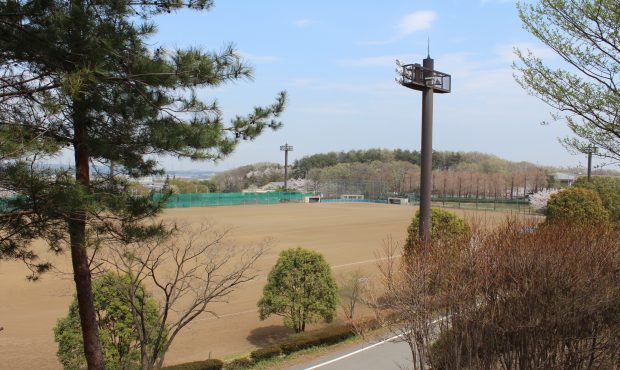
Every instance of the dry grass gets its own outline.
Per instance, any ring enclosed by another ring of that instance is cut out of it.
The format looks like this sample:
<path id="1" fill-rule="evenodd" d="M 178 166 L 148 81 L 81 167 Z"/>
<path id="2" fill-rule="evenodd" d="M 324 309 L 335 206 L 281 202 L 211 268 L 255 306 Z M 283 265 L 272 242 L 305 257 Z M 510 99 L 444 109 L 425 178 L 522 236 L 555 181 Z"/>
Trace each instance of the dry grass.
<path id="1" fill-rule="evenodd" d="M 377 278 L 376 255 L 387 235 L 398 241 L 404 240 L 407 228 L 416 207 L 374 204 L 281 204 L 283 205 L 177 209 L 166 210 L 161 218 L 168 220 L 178 220 L 191 225 L 199 225 L 210 219 L 220 227 L 233 227 L 232 239 L 238 244 L 252 244 L 268 238 L 272 240 L 272 247 L 257 263 L 260 272 L 257 280 L 244 285 L 231 297 L 229 302 L 216 304 L 211 307 L 219 317 L 205 315 L 200 317 L 180 333 L 166 358 L 169 364 L 229 356 L 250 351 L 288 334 L 278 317 L 259 322 L 256 306 L 268 272 L 275 262 L 278 254 L 283 249 L 300 246 L 318 251 L 324 255 L 338 277 L 359 269 L 366 276 Z M 53 259 L 59 272 L 46 274 L 38 283 L 25 282 L 26 269 L 17 263 L 4 263 L 0 265 L 0 325 L 5 328 L 0 334 L 0 368 L 23 369 L 57 369 L 61 367 L 56 360 L 52 329 L 59 317 L 65 316 L 74 291 L 68 254 Z M 500 213 L 453 210 L 459 215 L 482 220 L 488 225 L 498 225 L 507 215 Z"/>

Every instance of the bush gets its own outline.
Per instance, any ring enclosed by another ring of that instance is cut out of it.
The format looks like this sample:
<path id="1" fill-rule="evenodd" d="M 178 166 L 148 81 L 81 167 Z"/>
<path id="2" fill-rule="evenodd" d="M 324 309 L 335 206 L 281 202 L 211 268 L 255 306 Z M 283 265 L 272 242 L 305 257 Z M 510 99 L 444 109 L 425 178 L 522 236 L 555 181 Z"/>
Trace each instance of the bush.
<path id="1" fill-rule="evenodd" d="M 255 361 L 259 361 L 267 359 L 278 356 L 280 356 L 282 353 L 280 346 L 276 345 L 272 346 L 270 346 L 265 348 L 261 348 L 254 351 L 250 354 L 251 359 Z"/>
<path id="2" fill-rule="evenodd" d="M 509 219 L 505 224 L 492 231 L 483 231 L 480 244 L 462 254 L 465 266 L 473 266 L 462 270 L 451 269 L 452 281 L 460 283 L 459 289 L 447 285 L 426 300 L 437 304 L 432 310 L 450 315 L 449 325 L 440 325 L 438 339 L 429 347 L 424 343 L 422 353 L 426 352 L 428 361 L 434 369 L 494 369 L 500 364 L 511 364 L 512 368 L 524 369 L 543 368 L 565 369 L 616 368 L 620 354 L 620 266 L 620 237 L 616 231 L 599 225 L 551 223 L 531 234 L 521 234 L 522 225 Z M 400 310 L 410 318 L 419 313 L 419 306 L 414 304 L 410 310 Z M 440 258 L 424 260 L 444 270 L 446 263 Z M 403 301 L 408 304 L 411 290 L 404 290 Z M 431 250 L 425 257 L 436 252 Z"/>
<path id="3" fill-rule="evenodd" d="M 469 237 L 470 232 L 470 228 L 465 224 L 464 220 L 452 213 L 438 208 L 431 208 L 431 212 L 430 216 L 431 222 L 431 239 L 434 244 L 441 244 L 461 240 Z M 416 249 L 419 244 L 419 231 L 420 213 L 418 209 L 407 230 L 407 238 L 405 242 L 405 252 L 409 253 Z"/>
<path id="4" fill-rule="evenodd" d="M 620 229 L 620 178 L 605 177 L 601 176 L 595 176 L 589 181 L 584 177 L 579 178 L 573 183 L 573 187 L 584 188 L 594 190 L 600 197 L 603 205 L 608 212 L 611 220 L 617 229 Z"/>
<path id="5" fill-rule="evenodd" d="M 254 362 L 251 358 L 245 357 L 241 357 L 243 358 L 237 358 L 226 364 L 224 368 L 228 370 L 239 370 L 249 368 L 253 366 Z"/>
<path id="6" fill-rule="evenodd" d="M 309 332 L 295 334 L 279 344 L 272 346 L 256 350 L 251 353 L 251 358 L 255 361 L 263 360 L 278 356 L 282 354 L 287 355 L 305 349 L 321 345 L 328 345 L 335 344 L 355 335 L 351 325 L 343 325 L 331 326 L 321 329 Z"/>
<path id="7" fill-rule="evenodd" d="M 546 223 L 571 223 L 587 225 L 605 225 L 609 223 L 609 215 L 606 209 L 603 207 L 601 199 L 595 191 L 589 189 L 579 188 L 568 188 L 551 196 L 548 202 Z"/>
<path id="8" fill-rule="evenodd" d="M 283 353 L 288 354 L 311 347 L 321 345 L 331 345 L 342 341 L 354 335 L 351 325 L 342 325 L 340 326 L 332 326 L 322 329 L 293 336 L 279 345 Z"/>
<path id="9" fill-rule="evenodd" d="M 93 302 L 97 313 L 99 330 L 106 369 L 128 368 L 139 367 L 140 363 L 140 339 L 138 335 L 137 322 L 132 314 L 131 305 L 127 299 L 126 292 L 130 289 L 131 281 L 129 276 L 107 273 L 93 280 Z M 70 306 L 68 315 L 64 318 L 59 319 L 54 330 L 54 338 L 58 345 L 57 357 L 65 369 L 79 369 L 87 367 L 83 351 L 83 343 L 80 320 L 78 310 L 77 298 L 74 299 Z M 141 296 L 144 302 L 145 323 L 149 333 L 154 332 L 158 322 L 158 305 L 148 292 L 139 284 L 135 293 Z"/>
<path id="10" fill-rule="evenodd" d="M 216 359 L 207 359 L 209 360 L 199 361 L 163 367 L 162 370 L 218 370 L 222 369 L 224 365 L 223 361 Z"/>

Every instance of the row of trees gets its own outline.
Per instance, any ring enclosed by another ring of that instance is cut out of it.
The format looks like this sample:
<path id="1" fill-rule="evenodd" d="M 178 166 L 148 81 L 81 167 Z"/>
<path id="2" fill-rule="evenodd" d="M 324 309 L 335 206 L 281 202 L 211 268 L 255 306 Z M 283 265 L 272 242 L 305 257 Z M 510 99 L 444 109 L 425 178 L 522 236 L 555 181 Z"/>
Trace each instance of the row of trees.
<path id="1" fill-rule="evenodd" d="M 376 161 L 369 163 L 343 163 L 320 169 L 311 169 L 307 175 L 308 190 L 320 192 L 327 196 L 331 194 L 337 195 L 346 193 L 363 194 L 369 198 L 379 198 L 389 193 L 415 193 L 419 191 L 420 167 L 402 161 L 380 162 Z M 510 199 L 521 197 L 549 186 L 554 180 L 544 169 L 533 167 L 527 170 L 504 173 L 491 173 L 449 170 L 433 170 L 433 184 L 432 193 L 439 196 L 446 196 L 468 198 L 489 198 Z"/>

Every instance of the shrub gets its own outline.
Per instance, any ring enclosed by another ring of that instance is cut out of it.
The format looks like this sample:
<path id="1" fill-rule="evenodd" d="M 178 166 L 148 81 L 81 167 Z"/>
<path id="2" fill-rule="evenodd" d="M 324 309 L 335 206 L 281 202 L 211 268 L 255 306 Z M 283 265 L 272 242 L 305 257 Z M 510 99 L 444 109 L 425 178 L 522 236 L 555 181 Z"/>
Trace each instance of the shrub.
<path id="1" fill-rule="evenodd" d="M 251 358 L 255 361 L 263 360 L 278 356 L 283 354 L 287 355 L 301 350 L 321 345 L 329 345 L 337 343 L 355 335 L 351 325 L 346 324 L 344 325 L 329 326 L 325 328 L 309 332 L 305 332 L 292 335 L 287 339 L 277 345 L 272 346 L 255 350 L 251 354 Z"/>
<path id="2" fill-rule="evenodd" d="M 603 207 L 601 199 L 595 191 L 589 189 L 579 188 L 568 188 L 551 196 L 548 202 L 546 223 L 570 223 L 595 225 L 604 225 L 609 223 L 609 216 L 607 210 Z"/>
<path id="3" fill-rule="evenodd" d="M 272 346 L 258 349 L 251 352 L 250 356 L 252 360 L 257 361 L 263 360 L 278 356 L 282 354 L 282 350 L 281 350 L 280 346 L 276 345 Z"/>
<path id="4" fill-rule="evenodd" d="M 126 292 L 130 289 L 131 281 L 127 275 L 119 275 L 112 273 L 107 273 L 93 280 L 93 297 L 95 309 L 97 313 L 99 330 L 104 357 L 107 369 L 128 368 L 139 367 L 140 361 L 139 339 L 137 329 L 137 323 L 132 313 L 130 304 L 127 299 Z M 58 345 L 57 357 L 65 369 L 79 369 L 87 367 L 83 352 L 83 343 L 80 321 L 76 297 L 70 305 L 67 317 L 59 319 L 54 330 L 54 338 Z M 158 323 L 158 305 L 140 284 L 135 291 L 144 303 L 144 322 L 147 327 L 147 332 L 151 333 Z"/>
<path id="5" fill-rule="evenodd" d="M 283 353 L 288 354 L 318 345 L 328 345 L 337 343 L 354 335 L 351 325 L 341 325 L 337 326 L 332 326 L 322 329 L 293 336 L 279 345 Z"/>
<path id="6" fill-rule="evenodd" d="M 574 187 L 590 189 L 596 191 L 600 198 L 604 207 L 609 213 L 610 219 L 614 224 L 617 229 L 620 229 L 620 178 L 616 178 L 600 176 L 595 176 L 589 181 L 584 177 L 577 179 L 573 184 Z"/>
<path id="7" fill-rule="evenodd" d="M 241 357 L 243 358 L 237 358 L 226 364 L 225 364 L 224 368 L 228 370 L 239 370 L 249 368 L 253 366 L 254 362 L 251 358 L 245 357 Z"/>
<path id="8" fill-rule="evenodd" d="M 304 332 L 306 323 L 316 322 L 320 318 L 327 322 L 331 322 L 335 316 L 338 300 L 338 289 L 329 266 L 320 253 L 300 248 L 282 251 L 275 265 L 269 274 L 267 283 L 263 290 L 263 296 L 257 303 L 261 321 L 273 314 L 284 317 L 284 324 L 298 332 Z"/>
<path id="9" fill-rule="evenodd" d="M 218 370 L 222 369 L 224 365 L 223 361 L 216 359 L 208 359 L 208 360 L 186 363 L 164 367 L 163 366 L 162 370 Z"/>
<path id="10" fill-rule="evenodd" d="M 425 320 L 440 313 L 449 317 L 447 324 L 434 326 L 430 332 L 438 332 L 438 339 L 431 345 L 432 340 L 425 341 L 420 348 L 412 346 L 418 334 L 425 335 L 421 330 L 406 338 L 412 348 L 422 349 L 411 355 L 423 356 L 434 369 L 495 369 L 500 364 L 509 364 L 516 369 L 550 368 L 565 369 L 616 368 L 620 354 L 620 259 L 620 237 L 616 231 L 602 225 L 551 223 L 531 234 L 522 234 L 522 224 L 509 219 L 506 224 L 491 231 L 481 231 L 481 243 L 462 252 L 463 269 L 455 269 L 442 258 L 431 258 L 436 250 L 423 255 L 425 263 L 418 266 L 432 265 L 451 274 L 450 281 L 459 283 L 442 286 L 440 291 L 431 291 L 422 302 L 428 302 L 430 315 L 421 317 Z M 420 314 L 420 300 L 411 299 L 414 289 L 404 289 L 398 304 L 390 307 L 400 311 L 403 324 Z M 410 279 L 403 288 L 411 288 Z"/>
<path id="11" fill-rule="evenodd" d="M 455 241 L 469 237 L 470 232 L 470 228 L 465 224 L 464 220 L 452 213 L 438 208 L 431 208 L 431 212 L 430 216 L 431 222 L 431 239 L 434 244 L 441 244 Z M 405 252 L 409 253 L 416 249 L 419 244 L 419 231 L 420 213 L 418 209 L 407 230 L 407 238 L 405 242 Z"/>

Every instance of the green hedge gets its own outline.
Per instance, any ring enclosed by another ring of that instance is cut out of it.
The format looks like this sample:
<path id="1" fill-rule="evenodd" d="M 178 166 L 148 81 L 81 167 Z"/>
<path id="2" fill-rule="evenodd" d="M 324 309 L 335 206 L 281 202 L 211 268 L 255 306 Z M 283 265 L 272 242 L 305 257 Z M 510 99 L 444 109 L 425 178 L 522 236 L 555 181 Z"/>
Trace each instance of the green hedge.
<path id="1" fill-rule="evenodd" d="M 224 369 L 229 370 L 239 370 L 249 368 L 253 366 L 255 362 L 251 359 L 247 357 L 243 357 L 241 358 L 237 358 L 230 362 L 225 365 Z"/>
<path id="2" fill-rule="evenodd" d="M 328 345 L 337 343 L 346 339 L 354 335 L 351 325 L 332 326 L 314 331 L 296 334 L 279 344 L 256 350 L 251 353 L 251 358 L 256 361 L 262 360 L 278 356 L 282 354 L 288 354 L 318 345 Z"/>
<path id="3" fill-rule="evenodd" d="M 166 370 L 218 370 L 222 369 L 224 365 L 223 361 L 216 359 L 207 359 L 209 360 L 199 361 L 164 367 L 161 369 Z"/>
<path id="4" fill-rule="evenodd" d="M 252 352 L 251 352 L 250 356 L 252 360 L 257 361 L 268 359 L 274 357 L 276 357 L 282 354 L 282 351 L 279 345 L 274 345 L 267 347 L 258 349 Z"/>
<path id="5" fill-rule="evenodd" d="M 165 367 L 162 369 L 169 370 L 212 370 L 227 369 L 232 370 L 249 368 L 256 362 L 268 359 L 282 355 L 287 355 L 308 348 L 321 345 L 331 345 L 342 341 L 354 335 L 352 325 L 346 324 L 345 325 L 331 326 L 321 329 L 313 331 L 295 334 L 279 344 L 255 350 L 250 354 L 250 358 L 245 357 L 236 359 L 225 365 L 219 360 L 213 359 Z"/>

